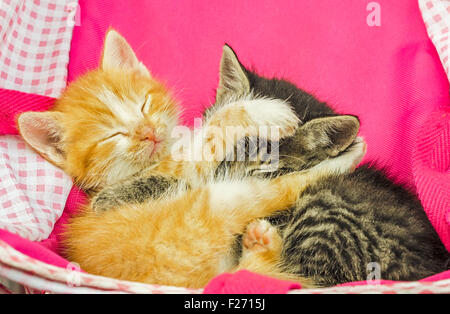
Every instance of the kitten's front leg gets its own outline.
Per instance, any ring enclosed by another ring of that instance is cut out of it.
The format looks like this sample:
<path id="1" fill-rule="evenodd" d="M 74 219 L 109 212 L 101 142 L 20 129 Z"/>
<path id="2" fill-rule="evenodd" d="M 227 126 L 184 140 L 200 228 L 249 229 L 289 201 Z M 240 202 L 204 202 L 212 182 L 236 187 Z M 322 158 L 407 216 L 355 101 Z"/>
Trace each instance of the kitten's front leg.
<path id="1" fill-rule="evenodd" d="M 138 204 L 150 199 L 158 199 L 168 191 L 172 187 L 178 184 L 180 182 L 173 177 L 161 175 L 152 175 L 154 176 L 134 177 L 103 189 L 93 198 L 91 204 L 94 211 L 101 212 L 114 209 L 125 204 Z"/>

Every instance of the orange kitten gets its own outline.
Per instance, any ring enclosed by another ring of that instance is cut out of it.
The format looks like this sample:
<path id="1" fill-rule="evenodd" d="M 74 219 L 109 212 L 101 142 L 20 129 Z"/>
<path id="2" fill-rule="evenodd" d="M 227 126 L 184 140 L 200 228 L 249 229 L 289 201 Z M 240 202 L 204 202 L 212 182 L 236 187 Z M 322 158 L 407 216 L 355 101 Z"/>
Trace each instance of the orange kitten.
<path id="1" fill-rule="evenodd" d="M 148 70 L 138 60 L 125 40 L 116 31 L 110 31 L 107 36 L 100 68 L 81 77 L 70 85 L 51 111 L 42 113 L 29 112 L 21 115 L 18 120 L 19 129 L 26 141 L 49 161 L 60 167 L 75 179 L 76 183 L 86 190 L 94 190 L 106 185 L 115 183 L 159 161 L 168 155 L 170 143 L 170 131 L 178 122 L 178 110 L 175 101 L 163 84 L 151 77 Z"/>

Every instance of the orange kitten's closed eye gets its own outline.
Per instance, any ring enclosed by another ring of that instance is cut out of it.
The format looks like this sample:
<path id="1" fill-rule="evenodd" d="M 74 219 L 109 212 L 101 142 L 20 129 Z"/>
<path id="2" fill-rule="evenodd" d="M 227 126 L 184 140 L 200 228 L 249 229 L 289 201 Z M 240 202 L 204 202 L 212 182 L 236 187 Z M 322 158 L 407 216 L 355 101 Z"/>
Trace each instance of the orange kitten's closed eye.
<path id="1" fill-rule="evenodd" d="M 62 168 L 77 181 L 80 186 L 87 190 L 99 188 L 107 184 L 113 184 L 159 161 L 169 153 L 169 141 L 171 130 L 178 124 L 178 109 L 174 100 L 163 84 L 152 77 L 147 69 L 137 58 L 128 43 L 116 31 L 109 31 L 106 37 L 104 51 L 99 69 L 89 72 L 70 84 L 65 92 L 50 112 L 41 113 L 29 112 L 19 116 L 18 123 L 22 135 L 29 144 L 51 162 Z"/>

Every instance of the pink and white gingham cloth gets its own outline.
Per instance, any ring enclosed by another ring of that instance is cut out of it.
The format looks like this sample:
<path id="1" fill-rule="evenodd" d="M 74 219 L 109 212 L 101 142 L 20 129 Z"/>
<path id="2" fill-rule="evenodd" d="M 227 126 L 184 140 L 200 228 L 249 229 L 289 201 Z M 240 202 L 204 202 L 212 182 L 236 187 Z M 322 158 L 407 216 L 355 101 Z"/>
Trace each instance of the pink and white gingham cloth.
<path id="1" fill-rule="evenodd" d="M 78 4 L 77 0 L 0 0 L 0 88 L 54 97 L 58 97 L 66 86 L 67 76 L 67 69 L 73 26 L 73 10 L 77 8 Z"/>
<path id="2" fill-rule="evenodd" d="M 67 85 L 67 68 L 74 21 L 74 11 L 78 6 L 78 0 L 0 0 L 0 88 L 32 94 L 42 95 L 57 98 Z M 40 241 L 48 238 L 56 222 L 62 213 L 72 185 L 71 179 L 59 169 L 43 159 L 26 145 L 20 137 L 10 136 L 1 136 L 0 141 L 0 229 L 4 229 L 33 241 Z M 12 98 L 1 100 L 3 114 L 12 111 L 17 113 L 23 111 L 19 99 Z M 27 106 L 32 106 L 34 96 L 30 96 L 30 102 Z M 15 115 L 10 117 L 11 121 L 15 119 Z"/>
<path id="3" fill-rule="evenodd" d="M 450 63 L 449 59 L 450 53 L 449 54 L 450 44 L 450 0 L 419 0 L 419 5 L 428 34 L 436 48 L 448 77 L 450 78 Z"/>
<path id="4" fill-rule="evenodd" d="M 72 187 L 71 178 L 58 168 L 46 161 L 35 152 L 18 136 L 0 136 L 0 229 L 4 229 L 21 236 L 32 241 L 38 241 L 47 239 L 53 229 L 55 223 L 62 214 L 67 198 Z"/>

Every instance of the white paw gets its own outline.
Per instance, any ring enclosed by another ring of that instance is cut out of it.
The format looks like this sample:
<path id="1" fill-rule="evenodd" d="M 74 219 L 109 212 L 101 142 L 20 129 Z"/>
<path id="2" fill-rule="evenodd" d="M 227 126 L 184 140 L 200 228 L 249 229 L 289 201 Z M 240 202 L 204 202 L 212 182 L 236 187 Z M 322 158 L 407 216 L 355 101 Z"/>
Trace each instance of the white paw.
<path id="1" fill-rule="evenodd" d="M 322 171 L 321 172 L 325 173 L 335 173 L 339 174 L 351 172 L 356 168 L 361 161 L 365 155 L 367 150 L 367 145 L 362 137 L 357 137 L 354 142 L 347 151 L 338 156 L 324 161 L 320 163 L 311 169 Z"/>
<path id="2" fill-rule="evenodd" d="M 357 137 L 354 142 L 354 144 L 350 147 L 349 151 L 343 154 L 344 156 L 347 155 L 347 157 L 352 164 L 353 168 L 353 169 L 357 167 L 364 157 L 367 151 L 367 144 L 362 137 Z"/>
<path id="3" fill-rule="evenodd" d="M 275 141 L 294 135 L 300 121 L 292 107 L 287 102 L 277 99 L 271 99 L 259 98 L 261 99 L 244 100 L 240 101 L 253 123 L 253 125 L 259 127 L 259 133 L 257 136 Z"/>

